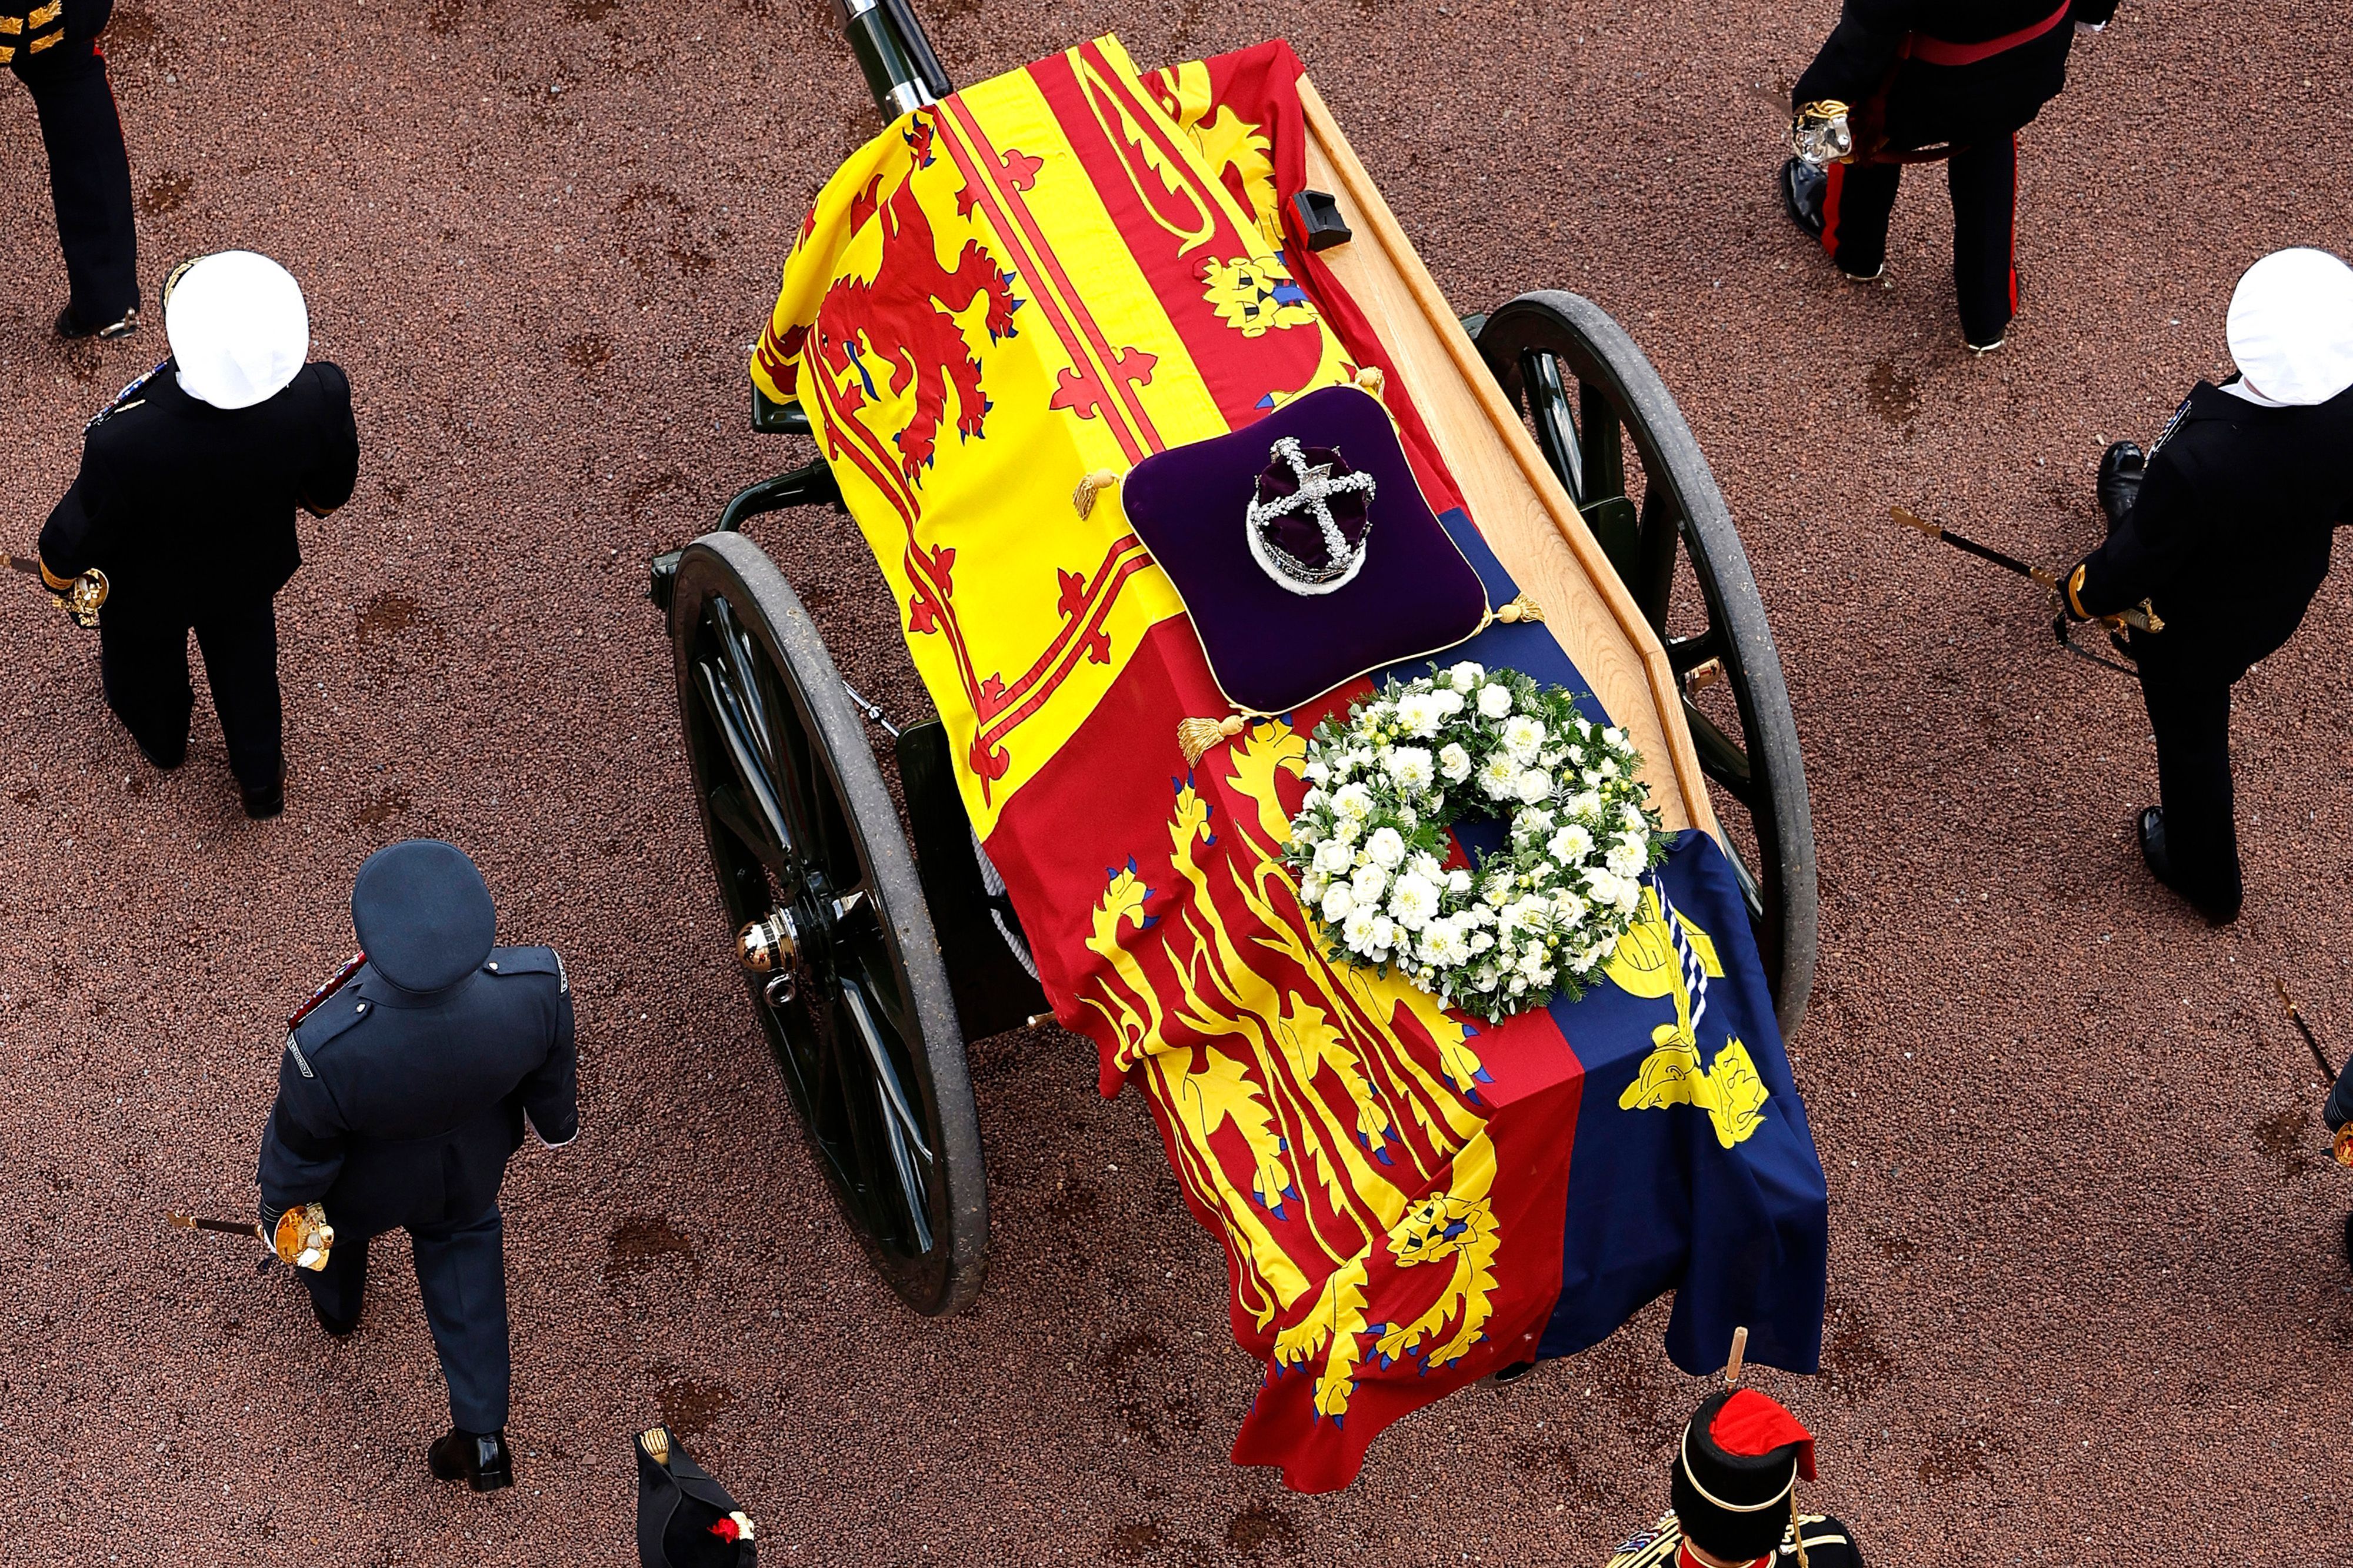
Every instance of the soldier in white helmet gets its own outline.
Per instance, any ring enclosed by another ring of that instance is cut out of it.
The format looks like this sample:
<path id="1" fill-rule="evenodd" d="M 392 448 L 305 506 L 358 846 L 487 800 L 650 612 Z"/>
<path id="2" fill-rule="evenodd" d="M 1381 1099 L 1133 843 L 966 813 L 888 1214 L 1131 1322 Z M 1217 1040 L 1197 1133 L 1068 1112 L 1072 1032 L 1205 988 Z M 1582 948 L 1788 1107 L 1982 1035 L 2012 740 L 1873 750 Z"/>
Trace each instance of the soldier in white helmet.
<path id="1" fill-rule="evenodd" d="M 283 810 L 285 773 L 274 599 L 300 565 L 296 507 L 321 518 L 350 500 L 357 477 L 358 442 L 346 375 L 332 363 L 307 363 L 310 322 L 301 289 L 280 265 L 249 251 L 227 251 L 182 265 L 164 284 L 164 310 L 173 356 L 132 384 L 86 427 L 80 472 L 44 526 L 38 545 L 44 581 L 61 593 L 93 568 L 111 584 L 100 623 L 101 679 L 106 700 L 153 765 L 169 771 L 185 761 L 193 702 L 186 647 L 192 630 L 198 643 L 247 814 L 264 818 Z"/>

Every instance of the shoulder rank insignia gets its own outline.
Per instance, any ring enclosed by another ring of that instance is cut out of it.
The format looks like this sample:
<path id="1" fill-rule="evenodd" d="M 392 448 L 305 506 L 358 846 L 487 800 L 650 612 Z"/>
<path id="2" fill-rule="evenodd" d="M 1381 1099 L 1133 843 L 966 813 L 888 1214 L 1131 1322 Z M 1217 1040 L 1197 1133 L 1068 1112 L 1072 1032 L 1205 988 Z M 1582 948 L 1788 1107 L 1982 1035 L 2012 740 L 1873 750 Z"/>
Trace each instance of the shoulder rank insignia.
<path id="1" fill-rule="evenodd" d="M 131 382 L 105 406 L 86 422 L 84 430 L 85 436 L 113 415 L 142 402 L 137 395 L 152 379 L 173 362 L 167 358 Z"/>
<path id="2" fill-rule="evenodd" d="M 287 1018 L 286 1024 L 290 1049 L 292 1046 L 294 1030 L 353 977 L 366 962 L 364 952 L 357 952 Z M 297 1060 L 306 1077 L 312 1076 L 297 1051 Z"/>
<path id="3" fill-rule="evenodd" d="M 290 1032 L 286 1038 L 285 1048 L 303 1078 L 315 1079 L 316 1075 L 303 1054 L 294 1035 Z"/>

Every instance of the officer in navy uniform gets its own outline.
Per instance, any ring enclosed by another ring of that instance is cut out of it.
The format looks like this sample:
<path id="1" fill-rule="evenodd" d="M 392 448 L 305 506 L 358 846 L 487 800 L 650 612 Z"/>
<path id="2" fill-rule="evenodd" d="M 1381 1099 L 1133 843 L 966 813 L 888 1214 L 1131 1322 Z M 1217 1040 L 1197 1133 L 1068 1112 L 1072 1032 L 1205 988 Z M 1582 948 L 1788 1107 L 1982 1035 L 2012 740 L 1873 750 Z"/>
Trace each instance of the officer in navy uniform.
<path id="1" fill-rule="evenodd" d="M 0 58 L 32 93 L 49 166 L 55 218 L 69 276 L 69 299 L 56 320 L 56 331 L 67 339 L 127 337 L 139 321 L 132 192 L 122 128 L 97 39 L 111 16 L 113 0 L 0 0 Z"/>
<path id="2" fill-rule="evenodd" d="M 2352 1152 L 2342 1147 L 2347 1141 L 2346 1127 L 2353 1121 L 2353 1058 L 2349 1058 L 2339 1073 L 2324 1107 L 2324 1122 L 2340 1147 L 2337 1158 L 2344 1161 Z M 2344 1238 L 2348 1264 L 2353 1264 L 2353 1214 L 2348 1214 L 2345 1223 Z"/>
<path id="3" fill-rule="evenodd" d="M 1783 164 L 1778 184 L 1791 220 L 1816 237 L 1846 277 L 1868 281 L 1884 272 L 1887 232 L 1904 163 L 1946 158 L 1954 215 L 1954 272 L 1965 345 L 1980 355 L 2001 346 L 2018 302 L 2013 235 L 2017 170 L 2016 135 L 2063 86 L 2073 22 L 2100 28 L 2111 18 L 2118 0 L 1844 0 L 1840 22 L 1791 91 L 1793 112 L 1802 127 L 1819 106 L 1845 106 L 1853 142 L 1851 159 L 1819 167 L 1796 157 Z"/>
<path id="4" fill-rule="evenodd" d="M 285 768 L 274 596 L 301 565 L 295 509 L 323 517 L 350 500 L 357 478 L 358 441 L 347 378 L 332 363 L 308 363 L 308 315 L 299 285 L 279 264 L 248 251 L 207 256 L 175 270 L 163 302 L 174 356 L 134 384 L 86 428 L 80 470 L 39 535 L 39 564 L 52 590 L 97 567 L 111 585 L 100 618 L 101 680 L 107 701 L 155 768 L 172 770 L 185 761 L 193 701 L 186 647 L 192 629 L 200 647 L 247 815 L 265 818 L 283 811 Z"/>
<path id="5" fill-rule="evenodd" d="M 498 1193 L 508 1159 L 522 1143 L 525 1118 L 549 1147 L 564 1147 L 578 1134 L 574 1012 L 564 966 L 549 947 L 494 947 L 494 906 L 478 869 L 459 848 L 440 840 L 407 840 L 375 852 L 361 868 L 352 895 L 353 921 L 366 961 L 349 982 L 308 1014 L 289 1038 L 259 1158 L 260 1215 L 266 1231 L 286 1209 L 319 1201 L 337 1237 L 324 1269 L 302 1275 L 322 1328 L 340 1338 L 359 1326 L 371 1237 L 399 1227 L 409 1232 L 422 1300 L 448 1386 L 453 1428 L 427 1451 L 433 1475 L 488 1491 L 513 1484 L 504 1430 L 509 1412 L 510 1353 Z"/>
<path id="6" fill-rule="evenodd" d="M 2062 598 L 2071 616 L 2105 616 L 2147 599 L 2164 628 L 2129 634 L 2157 748 L 2160 804 L 2139 814 L 2138 838 L 2148 869 L 2215 924 L 2234 921 L 2243 901 L 2229 754 L 2230 686 L 2293 636 L 2328 571 L 2336 527 L 2353 521 L 2353 268 L 2328 252 L 2299 247 L 2263 257 L 2241 278 L 2227 314 L 2227 341 L 2240 374 L 2218 386 L 2200 381 L 2151 452 L 2121 441 L 2104 455 L 2096 489 L 2110 527 L 2108 540 L 2071 572 Z"/>
<path id="7" fill-rule="evenodd" d="M 1862 1568 L 1863 1559 L 1849 1528 L 1832 1516 L 1799 1512 L 1795 1486 L 1816 1479 L 1813 1437 L 1785 1407 L 1755 1389 L 1719 1392 L 1703 1404 L 1688 1422 L 1670 1464 L 1671 1509 L 1651 1526 L 1625 1542 L 1609 1561 L 1608 1568 Z"/>

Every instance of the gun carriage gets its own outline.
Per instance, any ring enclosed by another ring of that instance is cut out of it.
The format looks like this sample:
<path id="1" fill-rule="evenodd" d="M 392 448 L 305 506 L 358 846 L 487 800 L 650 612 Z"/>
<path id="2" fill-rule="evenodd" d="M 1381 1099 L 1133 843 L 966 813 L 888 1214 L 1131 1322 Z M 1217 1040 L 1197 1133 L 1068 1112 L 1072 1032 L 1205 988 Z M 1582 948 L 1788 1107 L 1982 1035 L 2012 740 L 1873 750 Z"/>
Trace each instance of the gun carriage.
<path id="1" fill-rule="evenodd" d="M 883 1279 L 918 1312 L 962 1309 L 981 1286 L 988 1226 L 987 1185 L 965 1043 L 1034 1020 L 1047 1005 L 1019 921 L 967 817 L 947 736 L 937 718 L 894 729 L 841 679 L 816 621 L 775 561 L 742 531 L 751 519 L 786 507 L 843 504 L 841 489 L 823 458 L 736 494 L 710 532 L 652 563 L 652 598 L 666 611 L 684 733 L 711 861 L 751 1001 L 833 1194 Z M 1312 83 L 1300 80 L 1306 126 L 1305 238 L 1366 314 L 1412 394 L 1492 548 L 1650 762 L 1653 800 L 1666 826 L 1712 833 L 1731 858 L 1784 1035 L 1799 1027 L 1815 962 L 1817 915 L 1813 843 L 1803 766 L 1781 668 L 1733 520 L 1686 422 L 1647 358 L 1600 307 L 1573 294 L 1546 289 L 1467 317 L 1451 311 Z M 844 26 L 886 121 L 948 97 L 951 86 L 905 0 L 850 0 Z M 753 424 L 764 433 L 810 434 L 807 412 L 754 393 Z M 905 811 L 895 805 L 884 768 L 896 766 Z"/>

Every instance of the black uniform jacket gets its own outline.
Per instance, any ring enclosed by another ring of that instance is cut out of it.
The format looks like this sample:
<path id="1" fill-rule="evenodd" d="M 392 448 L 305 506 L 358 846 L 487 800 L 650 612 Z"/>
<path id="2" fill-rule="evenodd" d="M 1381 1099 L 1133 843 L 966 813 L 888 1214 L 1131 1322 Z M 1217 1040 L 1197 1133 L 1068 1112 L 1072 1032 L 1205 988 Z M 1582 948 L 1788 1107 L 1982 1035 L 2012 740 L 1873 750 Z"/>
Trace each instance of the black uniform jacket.
<path id="1" fill-rule="evenodd" d="M 322 516 L 349 500 L 357 477 L 358 442 L 347 378 L 332 363 L 312 362 L 275 396 L 244 410 L 222 410 L 194 397 L 179 385 L 174 363 L 168 361 L 87 431 L 79 473 L 39 534 L 39 555 L 51 573 L 70 577 L 94 566 L 104 571 L 111 585 L 105 615 L 191 624 L 213 603 L 275 595 L 300 565 L 294 511 L 298 504 Z"/>
<path id="2" fill-rule="evenodd" d="M 2178 669 L 2232 679 L 2292 636 L 2328 571 L 2335 527 L 2353 521 L 2353 468 L 2344 458 L 2353 447 L 2353 389 L 2318 405 L 2264 408 L 2200 381 L 2151 454 L 2137 500 L 2105 544 L 2086 558 L 2079 601 L 2093 615 L 2112 614 L 2148 597 L 2166 626 L 2162 632 L 2133 637 L 2145 668 L 2159 657 Z"/>
<path id="3" fill-rule="evenodd" d="M 1802 1531 L 1810 1568 L 1862 1568 L 1863 1560 L 1847 1527 L 1833 1516 L 1801 1514 L 1796 1523 Z M 1607 1568 L 1674 1568 L 1683 1536 L 1679 1520 L 1672 1509 L 1649 1529 L 1624 1543 L 1609 1560 Z M 1797 1552 L 1793 1531 L 1785 1530 L 1782 1542 L 1770 1560 L 1774 1568 L 1796 1568 Z"/>
<path id="4" fill-rule="evenodd" d="M 370 965 L 312 1011 L 290 1037 L 281 1064 L 278 1098 L 264 1135 L 259 1170 L 264 1216 L 318 1200 L 339 1234 L 347 1237 L 467 1223 L 483 1214 L 496 1199 L 506 1162 L 522 1142 L 525 1113 L 543 1142 L 567 1143 L 577 1132 L 575 1046 L 569 984 L 554 951 L 543 947 L 494 947 L 483 968 L 448 990 L 425 998 L 392 986 Z"/>
<path id="5" fill-rule="evenodd" d="M 1809 102 L 1834 100 L 1854 106 L 1858 152 L 1870 153 L 1881 132 L 1888 148 L 1901 152 L 1946 143 L 1961 145 L 2010 135 L 2031 121 L 2063 85 L 2074 20 L 2103 25 L 2112 16 L 2117 0 L 1845 0 L 1838 25 L 1792 90 L 1792 113 Z M 1910 55 L 1921 38 L 1958 46 L 1980 45 L 2031 29 L 2062 11 L 2068 13 L 2037 37 L 1970 64 L 1939 64 Z"/>

